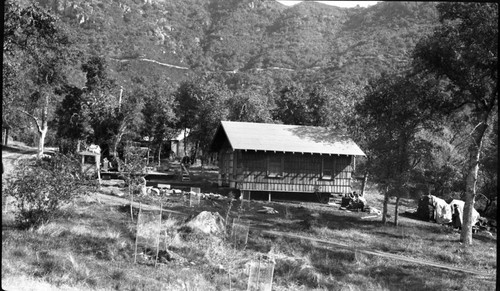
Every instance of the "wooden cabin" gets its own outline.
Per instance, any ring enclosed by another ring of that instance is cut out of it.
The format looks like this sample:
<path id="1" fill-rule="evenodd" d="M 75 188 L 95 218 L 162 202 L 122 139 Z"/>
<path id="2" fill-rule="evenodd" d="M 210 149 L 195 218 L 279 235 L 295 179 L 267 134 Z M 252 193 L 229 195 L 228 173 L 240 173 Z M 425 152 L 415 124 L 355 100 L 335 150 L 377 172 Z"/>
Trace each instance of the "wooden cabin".
<path id="1" fill-rule="evenodd" d="M 268 193 L 269 201 L 274 193 L 316 193 L 321 202 L 327 203 L 331 193 L 351 193 L 351 177 L 355 164 L 355 156 L 365 156 L 362 150 L 349 138 L 322 127 L 242 122 L 222 121 L 218 128 L 210 146 L 210 150 L 218 153 L 219 172 L 218 185 L 239 189 L 244 199 L 250 199 L 252 193 L 259 192 Z"/>

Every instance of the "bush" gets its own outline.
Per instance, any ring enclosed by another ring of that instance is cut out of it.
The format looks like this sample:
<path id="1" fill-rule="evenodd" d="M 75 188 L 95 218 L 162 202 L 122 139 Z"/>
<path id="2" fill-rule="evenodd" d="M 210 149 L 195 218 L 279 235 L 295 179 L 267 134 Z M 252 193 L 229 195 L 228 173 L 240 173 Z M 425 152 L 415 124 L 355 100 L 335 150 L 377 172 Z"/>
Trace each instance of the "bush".
<path id="1" fill-rule="evenodd" d="M 16 220 L 22 228 L 27 227 L 37 226 L 50 220 L 57 216 L 61 207 L 71 202 L 76 198 L 85 194 L 89 186 L 96 184 L 88 181 L 80 173 L 80 164 L 74 157 L 57 154 L 52 157 L 34 161 L 32 160 L 21 160 L 14 173 L 13 177 L 9 179 L 6 189 L 6 195 L 12 196 L 16 201 L 17 211 L 16 216 Z"/>

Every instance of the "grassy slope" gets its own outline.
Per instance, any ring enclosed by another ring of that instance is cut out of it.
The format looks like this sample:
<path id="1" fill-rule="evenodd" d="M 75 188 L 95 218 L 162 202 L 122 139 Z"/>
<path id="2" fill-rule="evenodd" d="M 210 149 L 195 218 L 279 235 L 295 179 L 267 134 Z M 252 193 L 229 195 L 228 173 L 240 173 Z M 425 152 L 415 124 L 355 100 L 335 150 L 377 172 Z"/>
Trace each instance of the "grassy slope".
<path id="1" fill-rule="evenodd" d="M 184 212 L 186 216 L 164 214 L 162 228 L 170 234 L 162 239 L 161 248 L 165 249 L 165 239 L 169 250 L 183 258 L 154 267 L 151 262 L 139 258 L 139 264 L 133 264 L 134 256 L 135 223 L 131 221 L 129 207 L 111 206 L 93 197 L 87 197 L 66 208 L 62 217 L 37 229 L 23 231 L 15 229 L 12 224 L 12 213 L 3 214 L 2 243 L 2 287 L 7 290 L 76 290 L 81 289 L 112 290 L 229 290 L 229 276 L 232 290 L 245 290 L 248 277 L 246 269 L 250 261 L 263 254 L 272 254 L 276 261 L 273 286 L 275 290 L 492 290 L 497 282 L 463 273 L 428 267 L 330 247 L 309 241 L 275 236 L 251 229 L 246 249 L 233 248 L 231 244 L 213 237 L 194 234 L 180 234 L 176 231 L 189 214 L 194 214 L 204 209 L 218 212 L 225 218 L 230 207 L 228 201 L 203 201 L 200 206 L 188 208 L 182 200 L 171 197 L 162 201 L 164 208 Z M 256 213 L 266 203 L 256 201 L 239 206 L 239 202 L 232 203 L 229 218 L 240 217 L 251 220 L 254 226 L 373 249 L 420 259 L 494 273 L 496 272 L 496 233 L 493 238 L 477 235 L 473 249 L 464 249 L 459 243 L 459 234 L 438 225 L 417 221 L 402 217 L 400 227 L 384 226 L 376 219 L 359 219 L 366 214 L 344 212 L 332 207 L 311 203 L 271 203 L 279 213 L 274 215 Z M 138 244 L 154 249 L 155 239 L 144 234 Z M 381 198 L 372 189 L 367 196 L 371 205 L 380 206 Z"/>

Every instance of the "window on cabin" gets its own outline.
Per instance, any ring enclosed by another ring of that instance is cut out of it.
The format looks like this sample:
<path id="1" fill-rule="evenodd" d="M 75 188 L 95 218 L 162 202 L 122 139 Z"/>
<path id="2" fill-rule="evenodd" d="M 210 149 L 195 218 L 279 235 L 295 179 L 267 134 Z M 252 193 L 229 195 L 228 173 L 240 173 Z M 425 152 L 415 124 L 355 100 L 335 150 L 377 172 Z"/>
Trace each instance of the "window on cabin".
<path id="1" fill-rule="evenodd" d="M 277 177 L 282 177 L 283 175 L 283 156 L 275 155 L 269 155 L 267 159 L 267 176 L 272 178 Z"/>
<path id="2" fill-rule="evenodd" d="M 333 161 L 331 158 L 327 157 L 326 157 L 322 159 L 322 170 L 321 175 L 322 179 L 329 180 L 331 180 L 333 177 Z"/>

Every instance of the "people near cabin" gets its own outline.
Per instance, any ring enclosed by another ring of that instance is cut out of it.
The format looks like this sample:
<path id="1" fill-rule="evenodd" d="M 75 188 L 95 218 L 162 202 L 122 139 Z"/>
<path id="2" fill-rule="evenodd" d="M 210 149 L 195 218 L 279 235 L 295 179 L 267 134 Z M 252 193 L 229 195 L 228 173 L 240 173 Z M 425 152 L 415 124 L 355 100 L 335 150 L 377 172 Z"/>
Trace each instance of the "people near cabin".
<path id="1" fill-rule="evenodd" d="M 108 171 L 110 167 L 110 163 L 108 159 L 105 157 L 102 162 L 103 168 L 104 171 Z"/>
<path id="2" fill-rule="evenodd" d="M 350 204 L 352 199 L 351 197 L 352 193 L 345 193 L 343 198 L 342 196 L 341 204 L 341 207 L 347 208 Z"/>
<path id="3" fill-rule="evenodd" d="M 355 192 L 351 193 L 349 193 L 349 197 L 347 198 L 346 199 L 346 203 L 348 199 L 348 205 L 347 207 L 348 209 L 359 210 L 363 211 L 366 201 L 363 197 L 361 197 Z"/>
<path id="4" fill-rule="evenodd" d="M 452 223 L 452 227 L 455 229 L 461 230 L 462 222 L 461 223 L 460 211 L 457 204 L 454 204 L 453 206 Z"/>
<path id="5" fill-rule="evenodd" d="M 183 157 L 181 161 L 181 163 L 187 167 L 189 167 L 191 163 L 191 161 L 190 157 L 186 155 L 186 156 Z"/>
<path id="6" fill-rule="evenodd" d="M 354 194 L 357 195 L 357 199 L 359 207 L 362 210 L 364 210 L 364 208 L 367 203 L 366 199 L 360 194 Z"/>
<path id="7" fill-rule="evenodd" d="M 146 196 L 148 192 L 147 183 L 147 179 L 146 181 L 145 177 L 140 177 L 139 180 L 140 193 L 142 196 Z"/>
<path id="8" fill-rule="evenodd" d="M 111 154 L 110 156 L 109 165 L 109 170 L 112 171 L 118 171 L 119 169 L 119 167 L 118 158 L 113 155 L 115 154 Z"/>

